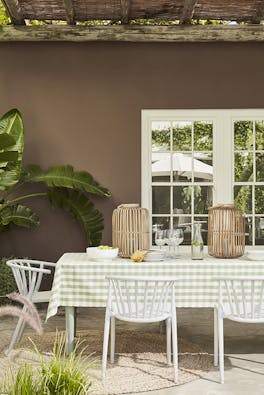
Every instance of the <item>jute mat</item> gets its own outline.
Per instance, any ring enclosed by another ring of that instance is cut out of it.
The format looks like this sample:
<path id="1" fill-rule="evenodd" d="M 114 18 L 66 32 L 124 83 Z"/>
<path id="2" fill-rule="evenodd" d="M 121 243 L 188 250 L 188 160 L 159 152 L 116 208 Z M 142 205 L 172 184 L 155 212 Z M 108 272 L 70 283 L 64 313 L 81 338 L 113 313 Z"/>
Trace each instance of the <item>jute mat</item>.
<path id="1" fill-rule="evenodd" d="M 103 332 L 95 330 L 78 332 L 78 337 L 81 344 L 78 350 L 84 350 L 83 355 L 89 355 L 93 353 L 91 359 L 95 360 L 95 364 L 88 372 L 92 382 L 91 393 L 96 395 L 107 394 L 113 395 L 142 392 L 161 389 L 175 386 L 173 379 L 173 367 L 168 367 L 166 359 L 166 336 L 158 333 L 150 333 L 135 331 L 117 331 L 116 336 L 116 344 L 115 365 L 107 365 L 105 388 L 101 384 L 101 355 L 103 340 Z M 205 376 L 212 366 L 212 361 L 210 355 L 198 346 L 183 339 L 178 339 L 179 355 L 179 384 L 183 384 Z M 25 362 L 33 365 L 38 366 L 38 357 L 31 351 L 33 347 L 28 337 L 24 337 L 8 359 L 3 353 L 7 346 L 1 344 L 0 351 L 0 380 L 9 369 L 16 369 Z M 51 353 L 55 336 L 54 331 L 41 336 L 35 335 L 30 336 L 37 348 L 46 359 Z"/>

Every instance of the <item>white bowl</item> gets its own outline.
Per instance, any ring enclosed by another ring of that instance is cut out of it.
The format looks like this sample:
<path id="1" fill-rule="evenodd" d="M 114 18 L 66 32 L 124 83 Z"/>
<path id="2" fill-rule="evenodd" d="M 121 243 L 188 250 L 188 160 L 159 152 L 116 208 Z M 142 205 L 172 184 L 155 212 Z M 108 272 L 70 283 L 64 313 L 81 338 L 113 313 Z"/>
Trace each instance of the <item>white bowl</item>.
<path id="1" fill-rule="evenodd" d="M 116 258 L 118 255 L 119 249 L 117 248 L 101 249 L 97 247 L 89 247 L 85 249 L 89 258 L 99 260 L 110 260 Z"/>
<path id="2" fill-rule="evenodd" d="M 250 250 L 246 252 L 246 257 L 251 260 L 264 261 L 264 250 Z"/>

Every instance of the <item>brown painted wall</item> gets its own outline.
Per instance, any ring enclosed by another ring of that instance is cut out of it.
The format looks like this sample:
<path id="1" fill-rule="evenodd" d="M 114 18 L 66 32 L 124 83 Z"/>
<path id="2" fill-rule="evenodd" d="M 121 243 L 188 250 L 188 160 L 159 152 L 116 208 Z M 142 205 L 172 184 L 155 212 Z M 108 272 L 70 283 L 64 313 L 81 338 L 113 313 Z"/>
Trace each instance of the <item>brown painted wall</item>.
<path id="1" fill-rule="evenodd" d="M 13 107 L 19 108 L 24 116 L 26 136 L 25 163 L 37 163 L 45 168 L 51 165 L 71 163 L 75 168 L 89 170 L 99 182 L 111 190 L 113 197 L 109 200 L 96 199 L 97 207 L 103 212 L 105 219 L 104 243 L 111 243 L 111 211 L 121 202 L 140 202 L 140 125 L 141 109 L 206 108 L 264 108 L 264 44 L 244 44 L 150 44 L 94 43 L 73 44 L 69 43 L 1 43 L 0 48 L 0 115 Z M 16 255 L 55 260 L 65 251 L 82 251 L 85 247 L 84 237 L 78 225 L 63 212 L 51 210 L 46 202 L 32 201 L 31 206 L 39 210 L 42 225 L 36 230 L 18 230 L 0 235 L 0 256 Z"/>

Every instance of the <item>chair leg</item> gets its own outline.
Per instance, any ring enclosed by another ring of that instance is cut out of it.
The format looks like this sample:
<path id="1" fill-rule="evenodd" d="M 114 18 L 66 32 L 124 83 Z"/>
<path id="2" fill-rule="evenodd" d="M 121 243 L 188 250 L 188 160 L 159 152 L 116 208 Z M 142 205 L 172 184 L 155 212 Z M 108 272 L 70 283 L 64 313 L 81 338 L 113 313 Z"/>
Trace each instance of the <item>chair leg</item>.
<path id="1" fill-rule="evenodd" d="M 21 330 L 22 326 L 24 329 L 24 320 L 23 318 L 19 318 L 19 319 L 14 332 L 9 346 L 6 352 L 4 353 L 8 356 L 11 352 L 13 349 L 15 344 L 18 340 L 19 336 L 21 337 Z"/>
<path id="2" fill-rule="evenodd" d="M 24 331 L 25 325 L 26 324 L 25 320 L 21 317 L 18 321 L 14 332 L 8 349 L 5 353 L 8 356 L 10 354 L 14 347 L 15 343 L 20 341 Z M 25 307 L 24 305 L 22 310 L 25 314 L 27 310 L 27 309 L 26 305 Z"/>
<path id="3" fill-rule="evenodd" d="M 166 328 L 167 346 L 167 361 L 168 365 L 171 365 L 171 320 L 169 317 L 166 321 Z"/>
<path id="4" fill-rule="evenodd" d="M 105 319 L 104 332 L 103 348 L 102 361 L 102 379 L 103 385 L 105 382 L 106 369 L 107 361 L 108 341 L 109 339 L 110 321 L 110 316 L 108 312 L 106 311 Z"/>
<path id="5" fill-rule="evenodd" d="M 218 366 L 218 309 L 216 306 L 214 309 L 214 366 Z"/>
<path id="6" fill-rule="evenodd" d="M 178 348 L 177 331 L 177 327 L 176 310 L 174 315 L 173 313 L 172 320 L 172 341 L 173 355 L 174 373 L 174 382 L 177 383 L 178 383 Z"/>
<path id="7" fill-rule="evenodd" d="M 111 319 L 111 336 L 110 353 L 110 363 L 113 364 L 114 364 L 115 347 L 115 317 L 112 316 Z"/>
<path id="8" fill-rule="evenodd" d="M 219 311 L 218 318 L 218 330 L 219 348 L 219 361 L 220 377 L 220 381 L 222 385 L 224 382 L 224 338 L 223 321 L 223 317 L 222 317 L 220 312 Z"/>

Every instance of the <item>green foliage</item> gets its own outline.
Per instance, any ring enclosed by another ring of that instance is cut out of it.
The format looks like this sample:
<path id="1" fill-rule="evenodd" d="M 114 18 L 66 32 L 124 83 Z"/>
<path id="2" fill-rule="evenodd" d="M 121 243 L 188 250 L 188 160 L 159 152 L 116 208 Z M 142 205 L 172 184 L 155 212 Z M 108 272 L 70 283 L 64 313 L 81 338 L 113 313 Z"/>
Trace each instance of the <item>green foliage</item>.
<path id="1" fill-rule="evenodd" d="M 29 208 L 19 204 L 17 205 L 9 206 L 5 206 L 0 212 L 1 218 L 1 222 L 2 230 L 7 230 L 9 224 L 13 223 L 14 224 L 18 226 L 23 227 L 29 228 L 35 226 L 39 224 L 39 220 L 37 215 Z"/>
<path id="2" fill-rule="evenodd" d="M 65 166 L 54 166 L 44 171 L 37 165 L 29 165 L 25 168 L 22 167 L 22 160 L 24 145 L 24 131 L 22 117 L 18 110 L 14 109 L 4 115 L 0 120 L 0 190 L 4 191 L 0 197 L 0 231 L 7 230 L 12 226 L 16 226 L 28 228 L 39 225 L 39 219 L 37 215 L 34 211 L 27 207 L 18 203 L 22 200 L 35 197 L 47 197 L 53 206 L 62 208 L 71 213 L 84 229 L 88 245 L 95 245 L 100 244 L 103 226 L 103 215 L 96 210 L 87 193 L 97 195 L 103 197 L 109 197 L 110 193 L 107 189 L 99 185 L 89 173 L 85 171 L 75 171 L 73 167 L 69 165 Z M 43 191 L 35 193 L 18 195 L 17 191 L 26 184 L 31 184 L 34 183 L 42 183 L 44 187 Z"/>
<path id="3" fill-rule="evenodd" d="M 11 257 L 9 258 L 2 258 L 0 261 L 0 297 L 1 295 L 0 301 L 0 305 L 4 305 L 5 304 L 10 303 L 10 300 L 2 296 L 17 291 L 17 288 L 15 280 L 13 274 L 12 269 L 6 265 L 6 261 L 10 259 L 11 259 Z"/>
<path id="4" fill-rule="evenodd" d="M 77 355 L 77 350 L 79 346 L 77 345 L 74 351 L 67 358 L 65 351 L 65 340 L 64 336 L 57 333 L 52 354 L 51 359 L 44 358 L 34 344 L 36 354 L 40 363 L 40 367 L 35 369 L 30 365 L 26 364 L 20 367 L 17 372 L 6 378 L 4 385 L 4 390 L 7 395 L 87 395 L 89 389 L 91 384 L 88 374 L 88 370 L 95 362 L 89 362 L 82 357 L 82 352 Z"/>
<path id="5" fill-rule="evenodd" d="M 21 173 L 22 165 L 22 158 L 24 146 L 24 133 L 22 117 L 19 111 L 15 109 L 12 109 L 3 116 L 0 120 L 0 190 L 4 190 L 14 185 L 18 182 Z"/>
<path id="6" fill-rule="evenodd" d="M 0 1 L 0 26 L 2 25 L 6 25 L 11 22 L 10 21 L 8 17 L 5 9 L 1 1 L 1 0 Z"/>
<path id="7" fill-rule="evenodd" d="M 75 172 L 72 166 L 69 165 L 65 166 L 56 166 L 49 168 L 47 172 L 44 172 L 39 166 L 35 165 L 30 165 L 25 168 L 25 172 L 22 178 L 27 182 L 41 182 L 45 183 L 49 187 L 62 187 L 80 190 L 106 197 L 110 197 L 110 192 L 105 188 L 101 187 L 93 178 L 88 172 L 84 171 Z"/>
<path id="8" fill-rule="evenodd" d="M 77 356 L 76 352 L 78 348 L 78 345 L 72 353 L 67 358 L 65 351 L 65 345 L 64 336 L 57 334 L 54 345 L 52 359 L 48 363 L 40 354 L 41 366 L 41 386 L 43 389 L 43 395 L 86 395 L 91 383 L 87 377 L 87 370 L 91 365 L 91 363 L 85 366 L 81 359 L 83 354 L 81 353 Z"/>
<path id="9" fill-rule="evenodd" d="M 4 385 L 4 390 L 6 395 L 41 395 L 41 392 L 39 390 L 39 385 L 38 381 L 36 377 L 34 377 L 34 372 L 31 365 L 27 364 L 20 367 L 16 373 L 12 372 L 11 376 Z"/>
<path id="10" fill-rule="evenodd" d="M 101 234 L 103 227 L 103 218 L 101 213 L 95 208 L 93 203 L 87 199 L 85 195 L 77 191 L 70 191 L 65 188 L 56 188 L 48 190 L 48 196 L 53 206 L 63 208 L 71 214 L 82 226 L 85 231 L 88 245 L 96 245 L 100 244 L 101 238 Z"/>

